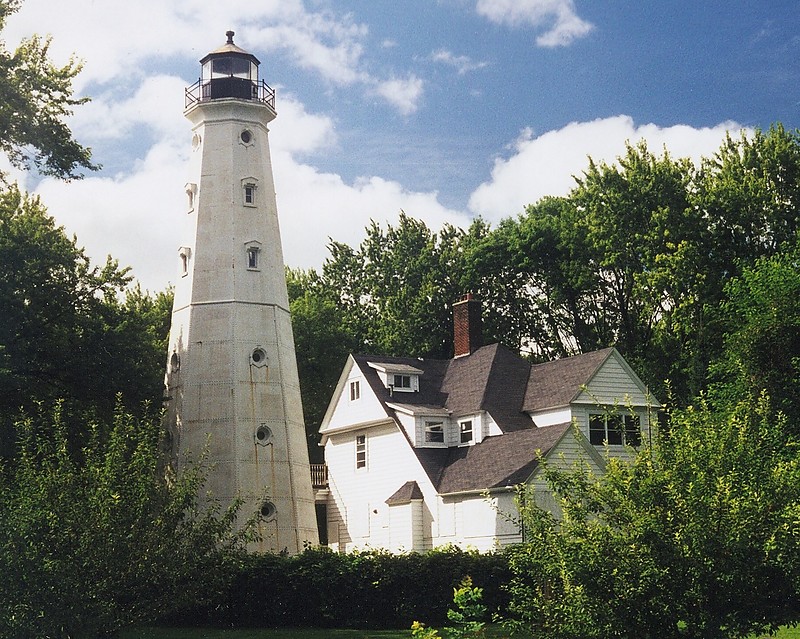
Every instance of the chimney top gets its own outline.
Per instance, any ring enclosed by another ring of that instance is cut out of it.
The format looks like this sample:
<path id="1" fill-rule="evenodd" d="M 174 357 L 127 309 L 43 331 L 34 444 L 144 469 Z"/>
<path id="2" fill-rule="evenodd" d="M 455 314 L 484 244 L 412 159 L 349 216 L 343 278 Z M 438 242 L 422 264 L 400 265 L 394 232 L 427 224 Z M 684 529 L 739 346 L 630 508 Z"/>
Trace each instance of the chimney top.
<path id="1" fill-rule="evenodd" d="M 481 319 L 481 304 L 471 293 L 467 293 L 457 302 L 453 304 L 454 338 L 454 357 L 459 357 L 471 354 L 483 345 Z"/>

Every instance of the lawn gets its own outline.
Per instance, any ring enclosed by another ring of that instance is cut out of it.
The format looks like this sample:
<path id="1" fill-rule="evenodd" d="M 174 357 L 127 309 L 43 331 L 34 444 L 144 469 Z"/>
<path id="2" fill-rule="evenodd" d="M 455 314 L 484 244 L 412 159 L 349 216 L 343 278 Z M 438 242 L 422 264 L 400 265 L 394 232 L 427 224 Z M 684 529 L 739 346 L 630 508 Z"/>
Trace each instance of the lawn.
<path id="1" fill-rule="evenodd" d="M 120 639 L 408 639 L 411 635 L 410 629 L 400 630 L 346 630 L 324 629 L 260 629 L 238 630 L 202 629 L 137 628 L 126 631 L 120 635 Z M 508 635 L 500 634 L 502 630 L 499 626 L 490 629 L 488 636 L 493 639 Z M 794 639 L 788 636 L 782 639 Z"/>
<path id="2" fill-rule="evenodd" d="M 384 630 L 369 631 L 365 630 L 294 629 L 262 629 L 240 630 L 195 629 L 139 628 L 126 631 L 120 635 L 120 639 L 398 639 L 410 637 L 410 630 L 398 630 L 394 631 Z M 774 637 L 778 639 L 800 639 L 800 628 L 782 628 Z M 501 628 L 493 628 L 490 637 L 501 637 Z"/>

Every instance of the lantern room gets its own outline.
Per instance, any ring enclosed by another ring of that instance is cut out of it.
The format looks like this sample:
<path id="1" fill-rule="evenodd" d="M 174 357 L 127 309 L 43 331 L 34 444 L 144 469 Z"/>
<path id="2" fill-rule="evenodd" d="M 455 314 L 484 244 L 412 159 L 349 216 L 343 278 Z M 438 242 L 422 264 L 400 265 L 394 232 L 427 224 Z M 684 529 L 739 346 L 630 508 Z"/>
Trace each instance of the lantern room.
<path id="1" fill-rule="evenodd" d="M 233 39 L 234 31 L 226 31 L 227 42 L 221 47 L 211 52 L 201 59 L 201 76 L 197 83 L 186 90 L 186 104 L 187 108 L 197 102 L 228 98 L 259 101 L 265 103 L 274 109 L 274 91 L 258 78 L 259 59 L 235 45 Z"/>

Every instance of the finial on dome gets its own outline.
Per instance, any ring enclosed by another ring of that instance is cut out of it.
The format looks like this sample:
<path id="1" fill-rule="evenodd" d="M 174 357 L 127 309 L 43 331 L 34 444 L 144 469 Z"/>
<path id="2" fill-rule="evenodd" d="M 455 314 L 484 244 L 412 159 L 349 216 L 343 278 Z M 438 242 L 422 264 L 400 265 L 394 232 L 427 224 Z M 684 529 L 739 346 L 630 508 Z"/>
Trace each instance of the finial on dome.
<path id="1" fill-rule="evenodd" d="M 233 44 L 233 37 L 235 33 L 235 32 L 231 30 L 227 30 L 229 31 L 226 31 L 227 40 L 227 44 Z"/>

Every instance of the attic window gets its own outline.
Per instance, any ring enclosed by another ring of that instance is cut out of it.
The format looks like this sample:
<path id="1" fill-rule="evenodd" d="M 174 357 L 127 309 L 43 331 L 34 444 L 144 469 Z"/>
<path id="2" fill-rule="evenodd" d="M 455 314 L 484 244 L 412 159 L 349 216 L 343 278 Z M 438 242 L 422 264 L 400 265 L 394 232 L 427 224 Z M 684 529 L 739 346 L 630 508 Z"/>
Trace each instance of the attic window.
<path id="1" fill-rule="evenodd" d="M 426 421 L 425 424 L 425 443 L 444 443 L 444 431 L 442 422 Z"/>
<path id="2" fill-rule="evenodd" d="M 355 401 L 360 399 L 360 380 L 355 380 L 350 382 L 350 401 Z"/>
<path id="3" fill-rule="evenodd" d="M 395 374 L 393 377 L 393 387 L 396 389 L 411 389 L 411 376 L 409 375 Z"/>
<path id="4" fill-rule="evenodd" d="M 589 435 L 590 443 L 594 445 L 620 445 L 637 446 L 641 444 L 641 431 L 639 414 L 590 414 L 589 419 Z"/>

